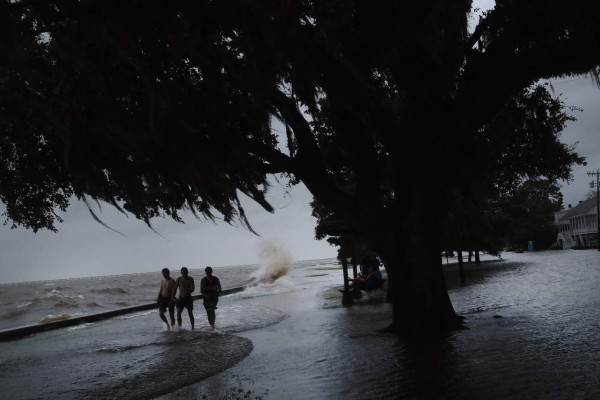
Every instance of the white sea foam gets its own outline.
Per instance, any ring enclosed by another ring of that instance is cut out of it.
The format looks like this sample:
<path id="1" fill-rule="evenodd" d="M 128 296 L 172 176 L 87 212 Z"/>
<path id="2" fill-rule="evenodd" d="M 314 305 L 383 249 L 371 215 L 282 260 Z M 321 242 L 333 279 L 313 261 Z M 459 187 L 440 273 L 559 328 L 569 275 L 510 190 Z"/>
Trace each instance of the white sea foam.
<path id="1" fill-rule="evenodd" d="M 73 317 L 69 314 L 64 313 L 66 314 L 60 314 L 56 315 L 50 314 L 46 316 L 46 317 L 39 321 L 39 323 L 48 323 L 58 321 L 66 320 L 71 318 Z"/>
<path id="2" fill-rule="evenodd" d="M 269 280 L 263 281 L 258 281 L 246 287 L 244 291 L 239 294 L 240 297 L 245 298 L 261 296 L 266 296 L 275 294 L 292 292 L 300 289 L 296 284 L 296 283 L 287 277 L 282 277 L 274 281 Z"/>
<path id="3" fill-rule="evenodd" d="M 73 331 L 89 327 L 90 326 L 94 324 L 92 323 L 84 323 L 82 324 L 76 325 L 68 328 L 69 331 Z"/>

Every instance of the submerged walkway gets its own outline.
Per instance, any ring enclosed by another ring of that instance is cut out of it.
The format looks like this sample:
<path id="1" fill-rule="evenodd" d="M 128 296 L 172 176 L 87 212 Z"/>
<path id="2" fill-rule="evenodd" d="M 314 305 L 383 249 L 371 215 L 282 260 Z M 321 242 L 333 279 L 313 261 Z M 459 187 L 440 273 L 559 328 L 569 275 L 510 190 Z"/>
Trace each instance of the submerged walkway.
<path id="1" fill-rule="evenodd" d="M 37 333 L 93 322 L 126 314 L 158 308 L 156 301 L 151 303 L 146 303 L 134 306 L 126 307 L 93 314 L 45 323 L 36 324 L 1 330 L 0 331 L 0 341 L 13 340 L 32 334 Z M 243 291 L 245 287 L 238 287 L 223 290 L 220 295 L 226 295 L 238 292 Z M 194 300 L 203 299 L 202 295 L 192 295 Z"/>
<path id="2" fill-rule="evenodd" d="M 266 329 L 243 332 L 241 336 L 251 339 L 254 351 L 237 365 L 212 377 L 164 396 L 160 400 L 188 398 L 233 399 L 461 399 L 539 399 L 543 400 L 600 399 L 600 292 L 596 289 L 600 283 L 600 257 L 597 252 L 570 251 L 504 255 L 507 261 L 467 270 L 467 287 L 454 286 L 449 292 L 457 312 L 466 317 L 467 330 L 458 331 L 441 338 L 423 338 L 409 342 L 401 338 L 374 332 L 389 323 L 390 304 L 359 302 L 348 308 L 339 306 L 341 296 L 336 288 L 326 290 L 309 288 L 300 292 L 288 293 L 251 300 L 267 307 L 278 307 L 291 317 Z"/>

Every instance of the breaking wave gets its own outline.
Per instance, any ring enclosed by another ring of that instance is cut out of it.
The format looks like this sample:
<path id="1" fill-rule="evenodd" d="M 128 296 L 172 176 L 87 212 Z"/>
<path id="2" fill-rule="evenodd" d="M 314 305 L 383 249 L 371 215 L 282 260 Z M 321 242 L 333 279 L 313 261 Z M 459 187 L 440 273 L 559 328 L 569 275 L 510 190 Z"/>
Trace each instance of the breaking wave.
<path id="1" fill-rule="evenodd" d="M 107 287 L 106 288 L 98 289 L 92 289 L 91 291 L 92 293 L 107 294 L 129 294 L 126 290 L 119 287 L 113 287 L 115 288 Z"/>
<path id="2" fill-rule="evenodd" d="M 62 293 L 58 289 L 54 289 L 43 298 L 35 298 L 33 302 L 44 301 L 49 301 L 54 302 L 54 307 L 68 307 L 77 306 L 83 297 L 82 295 L 66 295 Z"/>
<path id="3" fill-rule="evenodd" d="M 22 308 L 21 309 L 17 308 L 17 309 L 12 310 L 0 315 L 0 318 L 5 319 L 12 319 L 17 317 L 26 313 L 27 311 L 26 309 Z"/>

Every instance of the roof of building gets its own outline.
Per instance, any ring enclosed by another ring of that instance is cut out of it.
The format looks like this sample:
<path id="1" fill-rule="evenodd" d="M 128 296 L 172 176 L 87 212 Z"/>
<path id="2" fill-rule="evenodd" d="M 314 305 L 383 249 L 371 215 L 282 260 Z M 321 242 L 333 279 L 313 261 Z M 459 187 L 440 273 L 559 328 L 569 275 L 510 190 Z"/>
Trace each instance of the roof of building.
<path id="1" fill-rule="evenodd" d="M 567 210 L 565 214 L 560 217 L 560 220 L 564 220 L 572 218 L 576 216 L 587 214 L 591 210 L 596 208 L 596 198 L 592 198 L 587 200 L 581 201 L 579 204 L 572 208 Z"/>

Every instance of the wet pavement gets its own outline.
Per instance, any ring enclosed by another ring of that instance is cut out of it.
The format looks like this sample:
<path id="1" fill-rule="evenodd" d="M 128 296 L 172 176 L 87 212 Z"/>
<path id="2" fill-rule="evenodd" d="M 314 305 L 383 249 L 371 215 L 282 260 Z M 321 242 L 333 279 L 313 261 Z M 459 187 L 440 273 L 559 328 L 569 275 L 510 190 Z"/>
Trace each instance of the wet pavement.
<path id="1" fill-rule="evenodd" d="M 455 266 L 445 267 L 451 298 L 457 313 L 465 316 L 467 329 L 454 332 L 444 337 L 408 340 L 375 332 L 389 324 L 390 306 L 375 298 L 366 298 L 351 307 L 340 307 L 340 294 L 331 284 L 342 279 L 333 275 L 311 278 L 307 275 L 295 277 L 304 289 L 248 299 L 248 303 L 286 313 L 289 317 L 278 323 L 267 327 L 239 333 L 255 346 L 250 355 L 234 366 L 212 377 L 160 398 L 256 399 L 600 399 L 600 253 L 592 250 L 564 251 L 516 254 L 506 253 L 502 262 L 466 266 L 467 287 L 456 285 L 458 278 Z M 305 283 L 318 278 L 314 285 Z"/>

